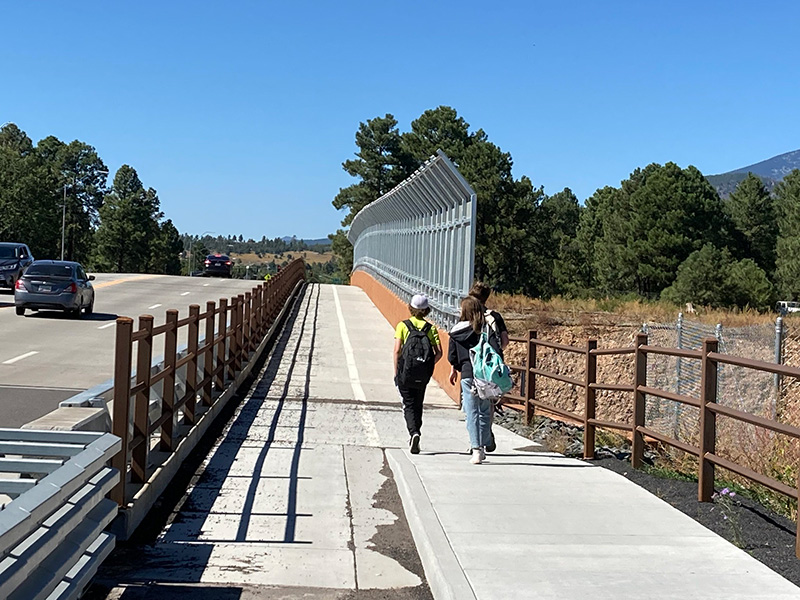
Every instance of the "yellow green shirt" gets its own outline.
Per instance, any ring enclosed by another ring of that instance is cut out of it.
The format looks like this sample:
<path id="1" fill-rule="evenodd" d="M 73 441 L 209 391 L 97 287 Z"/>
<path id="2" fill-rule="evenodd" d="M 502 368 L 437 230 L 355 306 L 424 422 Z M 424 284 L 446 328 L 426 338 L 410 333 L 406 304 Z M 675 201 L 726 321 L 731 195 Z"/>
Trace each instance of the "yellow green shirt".
<path id="1" fill-rule="evenodd" d="M 409 335 L 409 331 L 404 321 L 402 321 L 397 325 L 394 338 L 401 340 L 401 344 L 405 344 L 406 341 Z M 432 323 L 427 335 L 435 351 L 436 347 L 441 346 L 438 331 L 435 325 Z M 412 316 L 408 318 L 417 329 L 422 329 L 426 322 L 424 319 L 420 319 Z"/>

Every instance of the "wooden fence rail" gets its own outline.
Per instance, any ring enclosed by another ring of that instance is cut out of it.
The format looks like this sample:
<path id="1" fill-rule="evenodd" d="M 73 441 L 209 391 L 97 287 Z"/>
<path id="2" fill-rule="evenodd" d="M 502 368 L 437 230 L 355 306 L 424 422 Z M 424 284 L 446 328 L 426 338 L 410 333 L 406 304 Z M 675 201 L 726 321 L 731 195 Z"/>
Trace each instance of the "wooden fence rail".
<path id="1" fill-rule="evenodd" d="M 638 333 L 632 347 L 599 349 L 595 339 L 589 339 L 584 347 L 570 346 L 538 339 L 536 331 L 530 330 L 525 337 L 512 337 L 510 341 L 526 345 L 525 366 L 509 365 L 512 371 L 524 374 L 521 393 L 504 395 L 504 405 L 522 412 L 529 425 L 536 409 L 584 424 L 584 459 L 593 459 L 595 455 L 595 434 L 598 427 L 630 432 L 632 443 L 631 461 L 634 468 L 642 467 L 646 437 L 674 447 L 698 457 L 698 501 L 711 502 L 714 491 L 715 468 L 719 466 L 795 500 L 800 499 L 800 481 L 790 486 L 717 454 L 717 415 L 773 431 L 800 440 L 800 428 L 748 413 L 717 403 L 718 368 L 721 363 L 800 379 L 800 368 L 737 357 L 719 353 L 717 339 L 705 339 L 701 350 L 690 350 L 647 345 L 647 334 Z M 645 418 L 645 395 L 650 395 L 699 408 L 698 430 L 699 446 L 692 445 L 646 427 Z M 700 398 L 695 398 L 647 386 L 648 354 L 699 360 L 701 364 Z M 536 377 L 543 377 L 572 385 L 583 389 L 583 412 L 579 414 L 539 401 L 536 396 Z M 630 392 L 632 396 L 632 423 L 601 421 L 596 418 L 597 390 Z M 537 347 L 584 355 L 584 373 L 581 379 L 547 371 L 537 366 Z M 630 384 L 596 382 L 598 356 L 633 355 L 633 379 Z M 796 554 L 800 558 L 800 517 L 797 531 Z"/>
<path id="2" fill-rule="evenodd" d="M 188 317 L 179 320 L 178 310 L 167 310 L 165 324 L 154 327 L 154 316 L 140 315 L 137 329 L 130 317 L 118 317 L 116 324 L 113 411 L 113 433 L 122 439 L 122 449 L 111 461 L 123 476 L 111 496 L 123 507 L 130 498 L 129 484 L 144 484 L 152 472 L 151 454 L 156 451 L 168 454 L 174 452 L 180 440 L 197 421 L 200 414 L 209 409 L 217 397 L 236 376 L 271 327 L 298 282 L 305 278 L 305 264 L 299 258 L 271 278 L 245 294 L 206 303 L 205 311 L 198 305 L 190 305 Z M 158 336 L 164 336 L 164 357 L 157 370 L 153 366 L 153 343 Z M 186 349 L 178 352 L 178 337 L 184 327 L 187 333 Z M 134 356 L 136 369 L 133 375 Z"/>

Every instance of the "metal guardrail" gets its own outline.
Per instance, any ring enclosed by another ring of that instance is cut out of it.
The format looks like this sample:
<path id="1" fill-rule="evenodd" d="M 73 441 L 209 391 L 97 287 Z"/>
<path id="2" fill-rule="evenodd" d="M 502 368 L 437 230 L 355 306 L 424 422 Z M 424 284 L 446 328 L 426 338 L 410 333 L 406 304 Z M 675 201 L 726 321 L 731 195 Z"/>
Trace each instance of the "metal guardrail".
<path id="1" fill-rule="evenodd" d="M 34 430 L 0 429 L 0 508 L 0 598 L 11 600 L 62 600 L 79 598 L 99 565 L 114 547 L 115 539 L 113 535 L 103 531 L 119 511 L 117 504 L 105 497 L 119 480 L 119 470 L 107 467 L 107 463 L 121 448 L 121 439 L 109 433 L 41 431 Z"/>
<path id="2" fill-rule="evenodd" d="M 448 328 L 458 320 L 461 300 L 466 296 L 473 282 L 476 212 L 477 202 L 475 193 L 445 154 L 441 150 L 406 180 L 359 212 L 351 224 L 348 237 L 354 248 L 353 270 L 364 270 L 373 276 L 402 300 L 408 301 L 413 294 L 423 293 L 429 297 L 432 310 L 431 317 L 437 324 Z"/>

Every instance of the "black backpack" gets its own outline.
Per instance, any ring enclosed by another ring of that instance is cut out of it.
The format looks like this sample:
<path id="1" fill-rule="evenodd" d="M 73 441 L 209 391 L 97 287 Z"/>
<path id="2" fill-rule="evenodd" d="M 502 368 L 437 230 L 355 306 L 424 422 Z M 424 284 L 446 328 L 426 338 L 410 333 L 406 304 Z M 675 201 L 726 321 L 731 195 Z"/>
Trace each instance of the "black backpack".
<path id="1" fill-rule="evenodd" d="M 432 325 L 426 322 L 422 329 L 417 329 L 410 320 L 404 320 L 409 332 L 408 338 L 403 345 L 398 364 L 398 370 L 397 383 L 399 387 L 410 388 L 425 388 L 432 376 L 434 368 L 434 351 L 427 334 Z"/>

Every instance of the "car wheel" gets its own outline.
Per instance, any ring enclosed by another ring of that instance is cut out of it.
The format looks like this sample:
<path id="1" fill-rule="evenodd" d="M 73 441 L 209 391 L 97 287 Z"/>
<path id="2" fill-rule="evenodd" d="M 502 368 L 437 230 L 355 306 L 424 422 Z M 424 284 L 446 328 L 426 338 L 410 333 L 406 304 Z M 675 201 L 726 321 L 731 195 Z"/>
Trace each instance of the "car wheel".
<path id="1" fill-rule="evenodd" d="M 16 307 L 15 306 L 16 315 L 20 316 L 24 316 L 25 312 L 25 308 L 23 307 L 18 307 L 20 306 Z"/>
<path id="2" fill-rule="evenodd" d="M 94 299 L 93 298 L 89 305 L 85 307 L 84 311 L 86 315 L 91 315 L 93 312 Z"/>
<path id="3" fill-rule="evenodd" d="M 80 318 L 81 314 L 81 309 L 79 308 L 77 309 L 68 309 L 66 312 L 67 316 L 71 319 L 75 319 Z"/>

